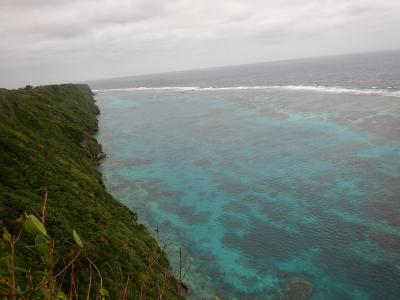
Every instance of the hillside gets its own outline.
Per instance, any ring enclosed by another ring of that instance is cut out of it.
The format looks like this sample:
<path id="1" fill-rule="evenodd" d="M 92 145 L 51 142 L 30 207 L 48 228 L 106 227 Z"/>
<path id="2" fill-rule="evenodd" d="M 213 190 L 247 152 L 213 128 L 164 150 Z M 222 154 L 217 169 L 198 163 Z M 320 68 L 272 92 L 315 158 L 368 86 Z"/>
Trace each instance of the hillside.
<path id="1" fill-rule="evenodd" d="M 146 285 L 145 291 L 146 299 L 156 299 L 158 288 L 164 284 L 164 275 L 168 274 L 164 295 L 164 299 L 179 299 L 176 280 L 170 275 L 170 266 L 163 252 L 150 271 L 150 279 L 143 283 L 148 273 L 148 258 L 158 246 L 145 227 L 136 222 L 136 215 L 116 200 L 106 191 L 100 174 L 96 167 L 97 161 L 101 148 L 92 134 L 98 129 L 96 115 L 100 112 L 93 99 L 89 86 L 68 84 L 11 90 L 0 89 L 0 227 L 14 228 L 16 219 L 25 212 L 32 213 L 39 210 L 43 202 L 44 190 L 48 188 L 48 214 L 46 224 L 47 229 L 58 243 L 56 247 L 62 253 L 67 253 L 71 243 L 71 230 L 76 229 L 84 241 L 88 252 L 103 274 L 105 287 L 109 290 L 111 299 L 117 299 L 117 294 L 129 277 L 129 299 L 137 299 L 142 284 Z M 19 261 L 23 264 L 29 264 L 30 255 L 21 245 Z M 78 274 L 78 281 L 84 283 L 87 279 L 84 270 Z"/>

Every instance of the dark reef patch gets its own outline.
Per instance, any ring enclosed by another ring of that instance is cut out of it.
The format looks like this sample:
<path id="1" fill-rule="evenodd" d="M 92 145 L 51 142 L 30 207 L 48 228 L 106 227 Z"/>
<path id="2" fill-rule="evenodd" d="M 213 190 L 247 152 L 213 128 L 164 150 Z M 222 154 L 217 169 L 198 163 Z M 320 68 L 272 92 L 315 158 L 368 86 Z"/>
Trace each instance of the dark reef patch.
<path id="1" fill-rule="evenodd" d="M 286 259 L 312 246 L 312 241 L 304 239 L 300 236 L 295 234 L 291 234 L 286 230 L 272 225 L 267 222 L 262 222 L 254 218 L 248 226 L 248 230 L 242 237 L 230 232 L 224 233 L 223 242 L 227 246 L 245 253 L 253 267 L 258 270 L 266 271 L 265 264 L 268 264 L 277 259 Z"/>
<path id="2" fill-rule="evenodd" d="M 212 162 L 210 160 L 206 159 L 199 159 L 201 160 L 197 160 L 192 163 L 195 165 L 201 167 L 208 167 L 212 165 Z"/>
<path id="3" fill-rule="evenodd" d="M 301 278 L 292 278 L 288 280 L 284 283 L 283 290 L 283 294 L 281 298 L 281 300 L 306 300 L 310 298 L 313 292 L 313 284 L 309 281 L 305 279 Z"/>
<path id="4" fill-rule="evenodd" d="M 386 233 L 378 233 L 373 237 L 373 241 L 377 243 L 379 247 L 387 251 L 391 251 L 396 253 L 400 253 L 400 236 L 392 234 Z"/>

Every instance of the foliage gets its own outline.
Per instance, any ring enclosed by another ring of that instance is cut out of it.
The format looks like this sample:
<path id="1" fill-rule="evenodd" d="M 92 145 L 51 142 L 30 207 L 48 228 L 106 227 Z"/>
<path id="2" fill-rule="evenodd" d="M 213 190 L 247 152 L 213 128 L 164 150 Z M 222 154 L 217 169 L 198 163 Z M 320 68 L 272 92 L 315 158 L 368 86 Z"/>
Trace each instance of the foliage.
<path id="1" fill-rule="evenodd" d="M 165 286 L 164 295 L 165 299 L 179 299 L 177 283 L 170 273 L 170 267 L 165 255 L 143 225 L 137 224 L 136 215 L 107 193 L 96 165 L 101 148 L 92 134 L 97 130 L 96 116 L 99 112 L 88 86 L 69 84 L 37 87 L 30 89 L 10 90 L 0 89 L 0 226 L 8 228 L 10 236 L 17 236 L 21 224 L 15 221 L 19 216 L 24 215 L 26 231 L 34 231 L 35 239 L 25 234 L 16 246 L 16 261 L 21 268 L 29 267 L 37 258 L 37 253 L 33 253 L 27 245 L 35 245 L 38 251 L 45 251 L 48 235 L 54 242 L 54 251 L 57 255 L 54 267 L 56 273 L 64 267 L 63 258 L 71 256 L 71 244 L 85 249 L 104 275 L 104 285 L 107 289 L 111 299 L 117 299 L 120 291 L 125 289 L 130 299 L 142 298 L 159 299 L 160 286 Z M 76 292 L 80 295 L 85 295 L 89 279 L 87 265 L 77 264 L 75 272 L 78 284 Z M 43 224 L 42 220 L 32 218 L 42 209 L 44 189 L 49 196 L 45 203 L 46 226 L 41 227 L 38 223 Z M 156 248 L 159 254 L 157 260 L 151 259 Z M 7 230 L 3 235 L 8 238 Z"/>
<path id="2" fill-rule="evenodd" d="M 78 295 L 75 268 L 79 264 L 79 259 L 87 261 L 89 270 L 94 267 L 98 270 L 83 248 L 82 242 L 77 232 L 73 229 L 73 234 L 77 241 L 78 250 L 71 247 L 71 252 L 68 258 L 64 262 L 64 266 L 62 270 L 56 273 L 55 270 L 57 257 L 54 246 L 55 242 L 47 233 L 44 222 L 44 214 L 40 220 L 34 215 L 25 214 L 25 216 L 18 219 L 20 226 L 18 233 L 15 235 L 11 235 L 6 228 L 3 228 L 3 239 L 0 243 L 0 296 L 12 299 L 67 299 L 66 295 L 63 291 L 66 285 L 66 275 L 70 275 L 68 295 Z M 24 231 L 34 236 L 33 245 L 24 245 L 29 249 L 36 254 L 36 259 L 29 260 L 29 266 L 24 268 L 18 265 L 16 259 L 17 255 L 16 251 L 16 247 Z M 89 281 L 85 298 L 90 299 L 92 294 L 96 294 L 96 299 L 99 298 L 105 299 L 105 296 L 109 296 L 108 292 L 102 285 L 102 278 L 101 273 L 97 273 L 100 280 L 100 287 L 97 293 L 92 291 L 95 284 L 93 281 L 93 272 L 89 271 Z"/>

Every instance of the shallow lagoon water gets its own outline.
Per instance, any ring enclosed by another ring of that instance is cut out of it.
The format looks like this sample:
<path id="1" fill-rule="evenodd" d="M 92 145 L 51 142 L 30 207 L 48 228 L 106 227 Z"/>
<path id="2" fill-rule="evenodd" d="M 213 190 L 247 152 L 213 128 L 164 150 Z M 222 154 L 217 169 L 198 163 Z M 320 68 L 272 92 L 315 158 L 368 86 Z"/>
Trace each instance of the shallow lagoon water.
<path id="1" fill-rule="evenodd" d="M 217 295 L 224 299 L 303 299 L 312 286 L 311 299 L 398 299 L 400 290 L 400 98 L 376 94 L 339 93 L 282 88 L 277 89 L 133 90 L 99 91 L 95 97 L 101 110 L 99 140 L 108 156 L 101 167 L 107 189 L 118 199 L 138 213 L 140 221 L 152 229 L 158 228 L 175 272 L 178 266 L 178 250 L 182 247 L 186 266 L 192 264 L 185 279 L 192 289 L 191 299 L 213 299 Z"/>

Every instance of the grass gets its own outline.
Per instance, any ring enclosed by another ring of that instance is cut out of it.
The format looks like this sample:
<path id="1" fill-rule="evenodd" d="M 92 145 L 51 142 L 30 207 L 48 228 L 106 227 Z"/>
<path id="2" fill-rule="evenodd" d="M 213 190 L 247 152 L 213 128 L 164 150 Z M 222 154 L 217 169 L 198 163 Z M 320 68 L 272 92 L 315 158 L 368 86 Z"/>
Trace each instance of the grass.
<path id="1" fill-rule="evenodd" d="M 97 128 L 96 115 L 100 112 L 87 85 L 79 85 L 65 84 L 15 90 L 0 89 L 0 227 L 7 227 L 13 237 L 17 234 L 21 225 L 15 220 L 26 213 L 40 216 L 45 191 L 48 190 L 48 206 L 46 220 L 46 229 L 55 241 L 55 252 L 58 256 L 55 266 L 55 271 L 60 271 L 64 266 L 62 258 L 68 256 L 75 245 L 71 232 L 75 229 L 85 242 L 85 251 L 96 264 L 103 276 L 103 285 L 108 290 L 111 299 L 117 299 L 121 290 L 125 290 L 130 299 L 160 299 L 160 288 L 163 287 L 162 299 L 181 299 L 178 292 L 178 284 L 171 274 L 168 259 L 144 226 L 137 223 L 136 215 L 116 200 L 106 191 L 100 174 L 96 167 L 98 154 L 102 149 L 92 134 Z M 26 246 L 33 243 L 31 235 L 24 235 L 16 246 L 16 262 L 22 267 L 28 267 L 37 257 Z M 87 264 L 78 265 L 75 271 L 78 284 L 77 292 L 81 299 L 86 293 L 89 278 Z"/>

